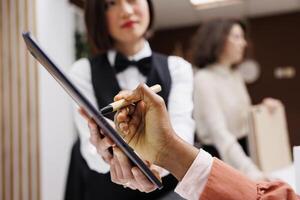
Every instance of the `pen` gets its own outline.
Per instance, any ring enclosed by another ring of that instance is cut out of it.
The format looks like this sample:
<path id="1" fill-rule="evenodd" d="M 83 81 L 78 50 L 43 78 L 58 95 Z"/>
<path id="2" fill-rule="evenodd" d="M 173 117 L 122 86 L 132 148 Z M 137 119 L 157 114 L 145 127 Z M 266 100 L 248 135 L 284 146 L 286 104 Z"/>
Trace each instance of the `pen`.
<path id="1" fill-rule="evenodd" d="M 120 109 L 121 108 L 126 106 L 129 105 L 128 102 L 125 101 L 125 99 L 121 99 L 121 100 L 116 101 L 104 107 L 100 110 L 103 115 L 113 112 L 114 112 Z M 158 84 L 155 85 L 149 88 L 154 92 L 157 93 L 161 91 L 161 86 Z"/>

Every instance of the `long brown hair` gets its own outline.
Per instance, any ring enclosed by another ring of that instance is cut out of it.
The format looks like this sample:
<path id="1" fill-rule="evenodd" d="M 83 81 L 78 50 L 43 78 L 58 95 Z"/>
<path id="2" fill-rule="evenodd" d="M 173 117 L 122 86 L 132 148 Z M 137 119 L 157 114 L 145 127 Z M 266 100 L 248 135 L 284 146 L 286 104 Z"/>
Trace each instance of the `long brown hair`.
<path id="1" fill-rule="evenodd" d="M 200 68 L 204 68 L 209 65 L 217 62 L 224 48 L 225 43 L 228 36 L 233 25 L 237 24 L 241 26 L 246 35 L 246 24 L 240 20 L 232 19 L 215 19 L 205 23 L 199 28 L 194 37 L 192 41 L 192 62 L 196 67 Z"/>
<path id="2" fill-rule="evenodd" d="M 93 53 L 100 53 L 105 52 L 113 47 L 114 42 L 109 33 L 106 17 L 105 13 L 106 11 L 106 4 L 105 0 L 86 0 L 85 3 L 85 24 L 87 29 L 88 37 L 89 44 L 91 45 Z M 151 30 L 153 24 L 154 18 L 154 13 L 153 6 L 151 0 L 147 0 L 148 5 L 149 7 L 150 21 L 149 25 L 147 29 L 147 32 Z"/>

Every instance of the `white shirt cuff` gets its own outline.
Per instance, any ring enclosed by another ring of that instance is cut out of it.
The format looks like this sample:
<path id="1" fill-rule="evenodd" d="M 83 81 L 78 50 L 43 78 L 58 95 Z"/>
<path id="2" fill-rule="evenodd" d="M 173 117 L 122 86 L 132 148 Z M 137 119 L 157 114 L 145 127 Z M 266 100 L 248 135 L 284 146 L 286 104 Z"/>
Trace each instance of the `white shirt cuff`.
<path id="1" fill-rule="evenodd" d="M 205 151 L 201 149 L 198 154 L 196 158 L 181 181 L 177 186 L 174 191 L 179 194 L 181 196 L 186 199 L 193 200 L 198 200 L 202 193 L 204 189 L 208 179 L 211 169 L 213 163 L 213 159 L 211 155 Z"/>

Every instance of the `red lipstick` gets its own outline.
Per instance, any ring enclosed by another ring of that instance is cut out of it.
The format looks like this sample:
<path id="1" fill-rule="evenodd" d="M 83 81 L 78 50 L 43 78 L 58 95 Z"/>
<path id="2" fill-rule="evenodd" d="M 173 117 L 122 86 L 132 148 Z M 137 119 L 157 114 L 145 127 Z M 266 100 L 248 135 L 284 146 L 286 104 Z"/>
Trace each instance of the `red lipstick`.
<path id="1" fill-rule="evenodd" d="M 133 26 L 136 22 L 132 21 L 126 21 L 126 22 L 122 24 L 121 28 L 132 28 Z"/>

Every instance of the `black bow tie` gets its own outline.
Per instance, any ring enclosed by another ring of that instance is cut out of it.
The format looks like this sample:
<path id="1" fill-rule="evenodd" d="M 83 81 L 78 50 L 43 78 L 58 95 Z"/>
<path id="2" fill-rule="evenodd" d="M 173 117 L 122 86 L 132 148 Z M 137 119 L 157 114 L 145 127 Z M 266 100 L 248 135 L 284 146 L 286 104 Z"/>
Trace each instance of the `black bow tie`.
<path id="1" fill-rule="evenodd" d="M 151 67 L 151 63 L 152 57 L 146 57 L 138 61 L 132 61 L 128 60 L 125 56 L 119 53 L 117 53 L 115 61 L 115 69 L 117 73 L 124 71 L 128 66 L 133 66 L 137 67 L 140 72 L 145 76 L 146 76 L 149 74 Z"/>

